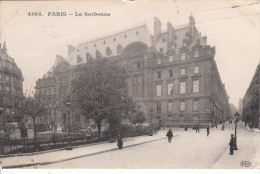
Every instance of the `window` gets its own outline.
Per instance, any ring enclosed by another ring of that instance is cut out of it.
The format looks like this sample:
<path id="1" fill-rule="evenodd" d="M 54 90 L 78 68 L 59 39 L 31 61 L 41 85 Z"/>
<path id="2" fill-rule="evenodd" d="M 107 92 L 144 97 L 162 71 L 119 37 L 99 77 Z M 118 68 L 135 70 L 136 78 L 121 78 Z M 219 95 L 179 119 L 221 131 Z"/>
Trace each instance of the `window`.
<path id="1" fill-rule="evenodd" d="M 181 60 L 185 60 L 185 53 L 182 53 L 181 56 Z"/>
<path id="2" fill-rule="evenodd" d="M 157 84 L 159 85 L 156 85 L 156 96 L 161 96 L 161 84 Z"/>
<path id="3" fill-rule="evenodd" d="M 161 58 L 158 58 L 157 60 L 157 64 L 161 64 Z"/>
<path id="4" fill-rule="evenodd" d="M 194 80 L 193 83 L 193 93 L 195 93 L 199 92 L 199 80 Z"/>
<path id="5" fill-rule="evenodd" d="M 139 97 L 140 95 L 140 86 L 138 85 L 134 85 L 133 88 L 133 96 L 135 97 Z"/>
<path id="6" fill-rule="evenodd" d="M 173 77 L 173 70 L 169 70 L 169 76 L 172 77 Z"/>
<path id="7" fill-rule="evenodd" d="M 199 50 L 195 50 L 194 53 L 194 58 L 198 58 L 199 56 Z"/>
<path id="8" fill-rule="evenodd" d="M 158 79 L 161 79 L 161 72 L 157 72 L 157 75 Z"/>
<path id="9" fill-rule="evenodd" d="M 180 94 L 185 94 L 186 92 L 186 82 L 180 82 Z"/>
<path id="10" fill-rule="evenodd" d="M 173 62 L 173 56 L 169 56 L 169 62 Z"/>
<path id="11" fill-rule="evenodd" d="M 182 77 L 184 75 L 186 75 L 186 68 L 181 68 L 181 73 Z"/>
<path id="12" fill-rule="evenodd" d="M 198 111 L 198 106 L 199 102 L 200 101 L 197 100 L 193 101 L 192 106 L 193 111 Z"/>
<path id="13" fill-rule="evenodd" d="M 134 76 L 136 77 L 133 77 L 133 83 L 136 84 L 140 81 L 139 80 L 138 76 Z"/>
<path id="14" fill-rule="evenodd" d="M 195 66 L 194 69 L 194 74 L 198 74 L 199 72 L 199 66 Z"/>
<path id="15" fill-rule="evenodd" d="M 180 111 L 183 112 L 185 111 L 185 103 L 186 102 L 182 101 L 180 103 Z"/>
<path id="16" fill-rule="evenodd" d="M 169 83 L 168 86 L 168 95 L 172 95 L 173 93 L 173 83 Z"/>
<path id="17" fill-rule="evenodd" d="M 49 94 L 51 94 L 51 88 L 49 88 Z"/>
<path id="18" fill-rule="evenodd" d="M 137 69 L 138 67 L 138 70 L 141 66 L 141 65 L 140 61 L 137 61 L 133 63 L 133 69 Z"/>
<path id="19" fill-rule="evenodd" d="M 168 112 L 172 112 L 173 110 L 173 103 L 171 102 L 169 102 L 167 108 L 168 108 Z"/>
<path id="20" fill-rule="evenodd" d="M 161 112 L 161 103 L 157 103 L 157 112 Z"/>

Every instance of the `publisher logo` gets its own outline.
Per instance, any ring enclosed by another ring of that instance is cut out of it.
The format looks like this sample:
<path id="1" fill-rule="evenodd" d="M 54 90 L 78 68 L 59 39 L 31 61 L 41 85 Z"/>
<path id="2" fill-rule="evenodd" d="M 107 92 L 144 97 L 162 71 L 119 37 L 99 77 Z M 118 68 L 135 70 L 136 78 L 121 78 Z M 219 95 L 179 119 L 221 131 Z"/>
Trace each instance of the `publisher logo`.
<path id="1" fill-rule="evenodd" d="M 249 161 L 241 161 L 241 164 L 240 162 L 241 167 L 249 167 L 253 164 Z"/>

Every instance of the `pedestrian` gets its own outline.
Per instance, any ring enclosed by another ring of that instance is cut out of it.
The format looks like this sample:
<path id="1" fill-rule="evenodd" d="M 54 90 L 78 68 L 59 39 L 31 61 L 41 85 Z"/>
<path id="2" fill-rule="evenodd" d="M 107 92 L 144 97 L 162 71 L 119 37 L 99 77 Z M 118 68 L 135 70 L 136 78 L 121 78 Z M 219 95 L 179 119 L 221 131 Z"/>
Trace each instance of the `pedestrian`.
<path id="1" fill-rule="evenodd" d="M 121 150 L 123 147 L 123 143 L 121 133 L 118 134 L 117 142 L 118 148 Z"/>
<path id="2" fill-rule="evenodd" d="M 172 132 L 170 128 L 166 135 L 168 137 L 168 141 L 170 144 L 173 136 L 173 133 Z"/>
<path id="3" fill-rule="evenodd" d="M 222 124 L 222 129 L 220 130 L 224 130 L 224 124 Z"/>
<path id="4" fill-rule="evenodd" d="M 234 144 L 235 142 L 234 141 L 233 134 L 231 134 L 231 138 L 229 144 L 230 148 L 230 152 L 229 155 L 233 155 Z"/>
<path id="5" fill-rule="evenodd" d="M 197 124 L 196 127 L 196 133 L 199 132 L 197 133 L 201 132 L 199 130 L 199 124 Z"/>
<path id="6" fill-rule="evenodd" d="M 207 127 L 207 137 L 209 134 L 209 124 Z"/>

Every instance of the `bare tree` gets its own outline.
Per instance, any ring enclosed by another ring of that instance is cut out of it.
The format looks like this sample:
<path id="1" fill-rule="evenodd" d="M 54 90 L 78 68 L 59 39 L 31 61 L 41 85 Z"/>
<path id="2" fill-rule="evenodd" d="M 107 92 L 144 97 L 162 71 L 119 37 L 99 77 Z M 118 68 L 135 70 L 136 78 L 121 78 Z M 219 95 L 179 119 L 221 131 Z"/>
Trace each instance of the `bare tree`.
<path id="1" fill-rule="evenodd" d="M 47 111 L 48 111 L 48 107 L 49 101 L 46 95 L 40 93 L 36 93 L 32 96 L 25 96 L 22 102 L 20 110 L 21 109 L 23 112 L 23 114 L 32 118 L 34 130 L 34 138 L 36 144 L 37 142 L 37 132 L 36 119 L 39 117 L 46 115 Z"/>

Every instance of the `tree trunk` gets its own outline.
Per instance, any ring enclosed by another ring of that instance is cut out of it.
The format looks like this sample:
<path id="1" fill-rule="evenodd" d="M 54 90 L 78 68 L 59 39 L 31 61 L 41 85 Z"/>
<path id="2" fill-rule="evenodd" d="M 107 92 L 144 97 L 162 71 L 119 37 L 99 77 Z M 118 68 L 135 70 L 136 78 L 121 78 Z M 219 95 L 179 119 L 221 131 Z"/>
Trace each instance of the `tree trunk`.
<path id="1" fill-rule="evenodd" d="M 34 140 L 36 151 L 37 149 L 37 144 L 38 146 L 37 138 L 37 134 L 36 121 L 35 117 L 32 117 L 33 121 L 34 131 Z"/>
<path id="2" fill-rule="evenodd" d="M 102 121 L 97 121 L 98 133 L 98 137 L 100 140 L 101 134 L 101 125 Z"/>

